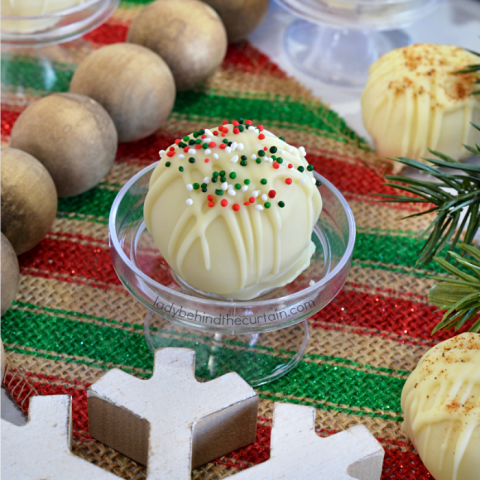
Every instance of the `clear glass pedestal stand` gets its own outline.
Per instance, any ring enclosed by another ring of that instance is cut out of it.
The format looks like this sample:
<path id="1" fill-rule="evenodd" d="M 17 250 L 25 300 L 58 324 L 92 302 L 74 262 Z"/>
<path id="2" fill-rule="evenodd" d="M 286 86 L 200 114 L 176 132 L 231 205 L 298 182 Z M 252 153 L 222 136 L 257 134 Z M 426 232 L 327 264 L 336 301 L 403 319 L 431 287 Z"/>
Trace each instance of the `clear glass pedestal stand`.
<path id="1" fill-rule="evenodd" d="M 152 352 L 157 348 L 172 347 L 193 348 L 196 352 L 196 374 L 198 378 L 211 379 L 235 370 L 251 385 L 260 385 L 279 378 L 297 365 L 306 351 L 309 333 L 307 319 L 318 312 L 334 299 L 345 283 L 351 260 L 355 238 L 355 223 L 350 207 L 339 191 L 326 179 L 315 173 L 322 184 L 319 188 L 323 201 L 323 210 L 311 236 L 316 248 L 309 267 L 290 283 L 251 300 L 240 301 L 217 296 L 195 289 L 176 276 L 156 247 L 143 219 L 143 208 L 151 174 L 157 164 L 153 164 L 132 177 L 119 192 L 112 206 L 109 221 L 109 231 L 112 261 L 118 277 L 131 295 L 148 309 L 145 324 L 145 338 Z"/>
<path id="2" fill-rule="evenodd" d="M 327 84 L 343 87 L 363 87 L 367 80 L 369 66 L 388 51 L 411 44 L 412 40 L 404 31 L 398 30 L 431 13 L 443 0 L 276 0 L 285 8 L 299 18 L 288 26 L 284 35 L 284 49 L 289 60 L 302 72 Z"/>
<path id="3" fill-rule="evenodd" d="M 79 38 L 106 21 L 118 6 L 120 0 L 92 0 L 75 7 L 61 11 L 43 15 L 27 16 L 10 16 L 1 14 L 1 49 L 2 59 L 1 77 L 2 83 L 2 103 L 14 105 L 27 105 L 41 96 L 57 91 L 68 91 L 70 81 L 76 67 L 91 51 L 89 43 Z"/>

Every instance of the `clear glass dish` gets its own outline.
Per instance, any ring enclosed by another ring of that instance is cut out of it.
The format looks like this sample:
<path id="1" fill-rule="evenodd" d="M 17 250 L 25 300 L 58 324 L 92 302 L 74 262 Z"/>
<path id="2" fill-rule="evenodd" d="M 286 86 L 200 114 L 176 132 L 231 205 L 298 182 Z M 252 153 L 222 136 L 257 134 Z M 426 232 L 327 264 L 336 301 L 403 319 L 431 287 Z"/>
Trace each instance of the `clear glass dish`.
<path id="1" fill-rule="evenodd" d="M 299 70 L 326 83 L 339 86 L 360 87 L 364 85 L 368 77 L 368 67 L 381 56 L 389 51 L 412 43 L 410 37 L 398 29 L 403 28 L 428 15 L 445 0 L 276 0 L 280 5 L 299 18 L 287 28 L 284 38 L 284 47 L 288 57 Z"/>
<path id="2" fill-rule="evenodd" d="M 2 102 L 8 104 L 27 105 L 42 95 L 46 95 L 53 91 L 63 91 L 68 85 L 75 68 L 91 51 L 89 44 L 79 38 L 105 22 L 117 8 L 120 0 L 89 0 L 82 4 L 68 9 L 43 15 L 23 16 L 1 15 L 2 72 Z"/>
<path id="3" fill-rule="evenodd" d="M 355 223 L 350 207 L 339 191 L 326 179 L 315 173 L 322 182 L 320 189 L 323 200 L 323 210 L 312 235 L 316 248 L 309 267 L 291 283 L 253 300 L 241 301 L 218 297 L 195 289 L 176 277 L 156 247 L 143 219 L 143 208 L 151 173 L 157 164 L 153 164 L 135 175 L 119 192 L 112 206 L 109 221 L 110 246 L 113 264 L 119 278 L 127 290 L 148 309 L 145 325 L 145 335 L 151 349 L 169 346 L 183 346 L 197 350 L 197 375 L 203 378 L 212 378 L 230 371 L 236 371 L 254 386 L 273 380 L 286 373 L 298 363 L 306 348 L 308 340 L 308 327 L 306 319 L 318 312 L 334 298 L 344 285 L 349 268 L 355 240 Z"/>

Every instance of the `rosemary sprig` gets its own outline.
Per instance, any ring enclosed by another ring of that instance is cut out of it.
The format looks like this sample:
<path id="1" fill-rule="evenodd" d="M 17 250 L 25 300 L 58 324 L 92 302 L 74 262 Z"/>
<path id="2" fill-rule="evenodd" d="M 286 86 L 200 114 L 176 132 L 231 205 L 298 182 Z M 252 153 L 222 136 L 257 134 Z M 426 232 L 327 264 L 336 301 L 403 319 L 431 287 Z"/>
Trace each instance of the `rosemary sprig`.
<path id="1" fill-rule="evenodd" d="M 443 259 L 435 257 L 435 261 L 456 278 L 432 277 L 434 279 L 441 282 L 433 286 L 430 290 L 428 297 L 429 302 L 439 308 L 439 310 L 446 310 L 442 319 L 433 330 L 432 334 L 439 330 L 452 328 L 458 330 L 469 321 L 474 320 L 476 316 L 480 311 L 480 250 L 465 244 L 458 244 L 464 252 L 470 254 L 473 259 L 465 258 L 453 252 L 450 253 L 458 263 L 464 266 L 469 273 L 466 273 Z M 474 321 L 470 328 L 471 332 L 480 332 L 480 317 Z"/>
<path id="2" fill-rule="evenodd" d="M 427 165 L 419 161 L 403 157 L 392 159 L 408 166 L 413 167 L 436 178 L 437 182 L 412 179 L 408 177 L 397 175 L 386 175 L 388 181 L 385 185 L 416 195 L 416 197 L 403 195 L 381 194 L 376 194 L 385 198 L 384 202 L 417 203 L 431 204 L 434 206 L 426 210 L 403 218 L 411 218 L 430 213 L 437 213 L 436 218 L 422 235 L 429 235 L 420 250 L 416 264 L 422 266 L 429 263 L 447 244 L 450 252 L 456 246 L 465 226 L 468 226 L 463 239 L 464 244 L 471 244 L 480 226 L 480 166 L 460 163 L 448 156 L 436 151 L 428 150 L 438 158 L 424 158 L 433 165 Z M 465 146 L 473 155 L 480 157 L 480 146 L 476 144 L 476 148 Z M 453 169 L 461 172 L 447 173 L 439 169 Z M 479 126 L 473 125 L 476 129 L 480 130 Z M 466 211 L 463 218 L 462 211 Z"/>
<path id="3" fill-rule="evenodd" d="M 475 73 L 480 72 L 480 64 L 473 64 L 465 67 L 464 69 L 453 72 L 453 73 L 458 74 L 464 74 Z M 467 49 L 465 49 L 474 55 L 480 57 L 480 53 Z M 475 90 L 471 92 L 472 95 L 476 95 L 480 94 L 480 90 Z M 480 85 L 480 78 L 472 83 L 476 85 Z"/>

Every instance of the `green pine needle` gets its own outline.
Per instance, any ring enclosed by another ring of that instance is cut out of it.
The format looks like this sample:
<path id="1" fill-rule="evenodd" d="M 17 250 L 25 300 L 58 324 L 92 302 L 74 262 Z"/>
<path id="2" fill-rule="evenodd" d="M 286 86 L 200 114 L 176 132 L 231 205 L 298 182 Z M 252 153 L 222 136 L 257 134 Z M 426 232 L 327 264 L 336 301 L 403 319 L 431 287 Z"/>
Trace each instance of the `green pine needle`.
<path id="1" fill-rule="evenodd" d="M 480 310 L 480 250 L 465 244 L 458 244 L 465 253 L 470 255 L 473 259 L 463 257 L 453 252 L 449 253 L 469 272 L 468 274 L 444 260 L 437 257 L 434 260 L 448 272 L 458 278 L 447 278 L 431 277 L 442 282 L 433 286 L 430 290 L 428 297 L 429 302 L 433 305 L 439 307 L 439 310 L 445 310 L 442 320 L 433 330 L 432 334 L 440 330 L 454 328 L 456 331 L 470 321 L 475 320 L 470 327 L 471 332 L 480 332 L 480 318 L 475 319 Z"/>

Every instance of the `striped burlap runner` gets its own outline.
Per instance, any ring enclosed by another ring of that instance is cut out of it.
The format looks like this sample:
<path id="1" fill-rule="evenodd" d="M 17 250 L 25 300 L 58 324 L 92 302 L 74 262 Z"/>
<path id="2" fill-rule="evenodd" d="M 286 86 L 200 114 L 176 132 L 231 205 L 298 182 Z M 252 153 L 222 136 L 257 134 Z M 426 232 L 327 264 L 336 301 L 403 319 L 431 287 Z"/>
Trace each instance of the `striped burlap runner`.
<path id="1" fill-rule="evenodd" d="M 219 479 L 268 459 L 273 401 L 280 401 L 315 406 L 318 434 L 326 436 L 360 423 L 366 425 L 384 446 L 386 453 L 382 479 L 421 479 L 430 477 L 408 439 L 401 432 L 400 392 L 406 378 L 424 351 L 450 334 L 429 335 L 440 316 L 425 300 L 431 281 L 425 276 L 438 269 L 433 264 L 421 269 L 415 266 L 418 236 L 428 224 L 428 218 L 418 218 L 404 223 L 397 220 L 408 212 L 403 208 L 379 203 L 371 193 L 392 192 L 382 184 L 382 164 L 341 118 L 309 94 L 307 90 L 286 75 L 264 55 L 247 43 L 230 48 L 221 68 L 204 88 L 178 95 L 175 108 L 165 127 L 143 141 L 120 145 L 116 163 L 101 185 L 78 197 L 59 200 L 58 216 L 48 236 L 33 250 L 21 256 L 21 286 L 16 302 L 2 319 L 2 336 L 7 352 L 9 364 L 5 382 L 14 399 L 26 410 L 30 396 L 67 393 L 73 396 L 74 452 L 123 478 L 145 478 L 145 468 L 89 437 L 85 389 L 113 366 L 144 378 L 151 374 L 152 358 L 144 341 L 142 325 L 146 311 L 122 287 L 112 267 L 108 245 L 107 217 L 116 192 L 131 176 L 158 158 L 158 151 L 173 143 L 174 139 L 206 125 L 217 125 L 222 119 L 247 118 L 264 125 L 293 144 L 306 146 L 309 162 L 342 191 L 354 212 L 358 229 L 352 269 L 345 288 L 331 304 L 309 321 L 311 338 L 304 361 L 286 377 L 258 388 L 261 400 L 256 443 L 194 470 L 192 478 Z M 108 23 L 85 37 L 93 48 L 124 40 L 129 24 L 146 0 L 125 0 Z M 9 104 L 8 94 L 2 107 L 2 145 L 8 145 L 11 126 L 23 108 Z M 47 94 L 38 86 L 38 63 L 17 58 L 18 66 L 31 72 L 24 86 L 31 97 Z M 67 91 L 71 75 L 70 66 L 58 63 L 55 91 Z M 287 346 L 281 335 L 271 340 L 278 350 Z M 1 82 L 13 84 L 16 79 L 6 72 Z"/>

